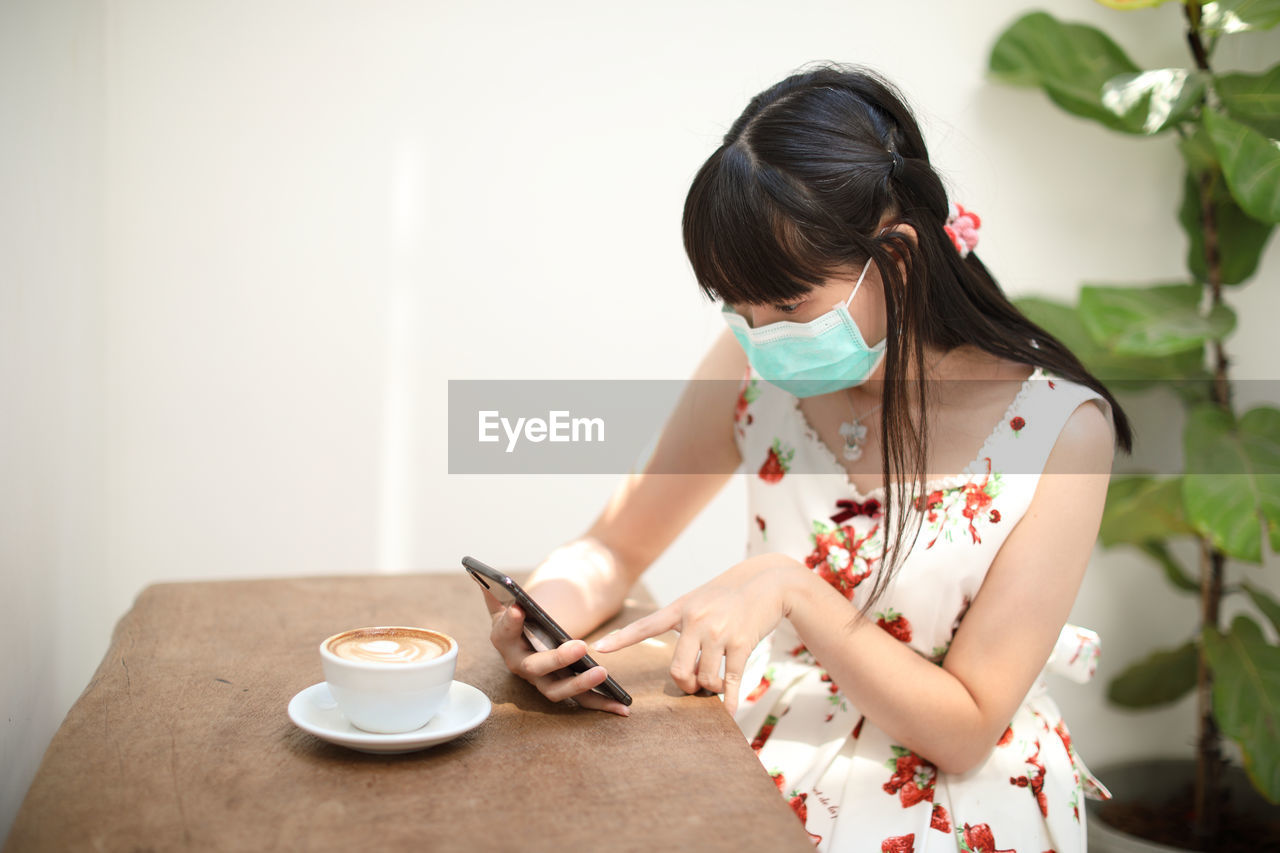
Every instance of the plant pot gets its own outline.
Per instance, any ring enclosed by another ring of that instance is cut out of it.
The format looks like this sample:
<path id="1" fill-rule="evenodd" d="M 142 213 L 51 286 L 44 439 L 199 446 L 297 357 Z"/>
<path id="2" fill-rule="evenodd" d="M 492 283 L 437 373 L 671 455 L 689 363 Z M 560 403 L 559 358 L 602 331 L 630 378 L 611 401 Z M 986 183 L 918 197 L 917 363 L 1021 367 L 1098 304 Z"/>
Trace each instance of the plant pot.
<path id="1" fill-rule="evenodd" d="M 1118 763 L 1096 769 L 1095 774 L 1114 794 L 1111 802 L 1087 802 L 1087 833 L 1090 853 L 1182 853 L 1194 849 L 1189 823 L 1191 795 L 1195 776 L 1195 762 L 1191 759 L 1151 759 Z M 1227 853 L 1280 849 L 1280 808 L 1267 803 L 1254 789 L 1242 769 L 1228 765 L 1223 774 L 1227 797 L 1223 807 L 1223 821 L 1215 849 Z M 1133 826 L 1136 817 L 1139 825 L 1145 823 L 1167 831 L 1167 836 L 1158 842 L 1133 833 L 1143 831 Z"/>

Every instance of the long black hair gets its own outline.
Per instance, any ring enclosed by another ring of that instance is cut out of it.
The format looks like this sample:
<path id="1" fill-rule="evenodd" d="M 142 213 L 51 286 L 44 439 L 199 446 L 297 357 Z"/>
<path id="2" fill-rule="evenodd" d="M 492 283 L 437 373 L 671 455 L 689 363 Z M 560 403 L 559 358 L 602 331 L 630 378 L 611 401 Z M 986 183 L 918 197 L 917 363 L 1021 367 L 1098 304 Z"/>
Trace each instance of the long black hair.
<path id="1" fill-rule="evenodd" d="M 859 267 L 870 257 L 884 280 L 887 328 L 902 331 L 888 336 L 880 418 L 885 523 L 887 564 L 876 576 L 866 608 L 880 596 L 902 562 L 909 512 L 896 513 L 926 481 L 928 456 L 926 383 L 902 381 L 909 375 L 924 377 L 924 347 L 947 352 L 964 343 L 1004 359 L 1033 365 L 1092 388 L 1110 402 L 1118 445 L 1128 453 L 1133 440 L 1128 419 L 1111 393 L 1060 341 L 1032 322 L 1011 303 L 975 253 L 961 258 L 944 229 L 950 208 L 944 185 L 930 162 L 918 124 L 897 89 L 874 73 L 859 67 L 825 65 L 792 75 L 754 98 L 695 177 L 686 200 L 683 221 L 684 245 L 701 288 L 710 298 L 755 305 L 793 302 L 842 268 Z M 895 231 L 876 234 L 884 217 L 914 227 L 915 241 Z"/>

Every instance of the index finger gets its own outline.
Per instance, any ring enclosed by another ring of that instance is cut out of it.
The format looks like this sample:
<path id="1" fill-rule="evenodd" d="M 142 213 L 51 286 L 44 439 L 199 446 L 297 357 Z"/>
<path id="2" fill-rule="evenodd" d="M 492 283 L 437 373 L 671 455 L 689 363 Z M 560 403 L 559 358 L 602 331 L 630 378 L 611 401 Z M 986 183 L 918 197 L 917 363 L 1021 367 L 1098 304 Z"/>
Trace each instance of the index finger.
<path id="1" fill-rule="evenodd" d="M 606 653 L 617 651 L 641 641 L 676 628 L 679 623 L 678 611 L 669 606 L 633 622 L 611 633 L 593 644 L 593 650 Z"/>
<path id="2" fill-rule="evenodd" d="M 491 616 L 495 616 L 501 611 L 506 609 L 506 606 L 501 603 L 488 589 L 482 589 L 481 591 L 487 608 Z"/>

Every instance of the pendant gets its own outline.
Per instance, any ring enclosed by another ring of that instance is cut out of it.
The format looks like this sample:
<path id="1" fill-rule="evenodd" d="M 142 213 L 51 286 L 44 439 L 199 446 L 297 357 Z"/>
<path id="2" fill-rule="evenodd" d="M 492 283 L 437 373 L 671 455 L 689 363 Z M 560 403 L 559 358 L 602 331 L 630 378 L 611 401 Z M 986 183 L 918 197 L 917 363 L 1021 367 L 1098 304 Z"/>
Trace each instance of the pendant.
<path id="1" fill-rule="evenodd" d="M 868 430 L 866 426 L 856 420 L 852 422 L 845 422 L 840 425 L 839 432 L 845 439 L 845 445 L 843 449 L 844 458 L 849 461 L 855 461 L 863 456 L 862 444 L 866 437 Z"/>

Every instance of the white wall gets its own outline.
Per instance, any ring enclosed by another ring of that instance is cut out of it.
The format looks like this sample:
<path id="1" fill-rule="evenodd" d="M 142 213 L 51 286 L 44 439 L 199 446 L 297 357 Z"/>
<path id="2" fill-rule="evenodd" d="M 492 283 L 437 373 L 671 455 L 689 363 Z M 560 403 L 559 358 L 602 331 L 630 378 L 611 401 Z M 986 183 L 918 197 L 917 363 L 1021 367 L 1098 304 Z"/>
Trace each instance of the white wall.
<path id="1" fill-rule="evenodd" d="M 898 81 L 919 110 L 934 155 L 960 200 L 984 216 L 982 255 L 1012 293 L 1070 296 L 1082 280 L 1157 281 L 1182 275 L 1183 238 L 1173 218 L 1180 184 L 1172 145 L 1124 139 L 1063 115 L 1038 94 L 987 82 L 985 57 L 998 31 L 1028 7 L 1020 0 L 970 6 L 906 0 L 894 4 L 718 2 L 237 2 L 9 0 L 2 8 L 3 109 L 19 132 L 0 135 L 6 197 L 0 234 L 14 246 L 0 257 L 5 394 L 4 475 L 3 642 L 30 652 L 6 659 L 2 832 L 46 740 L 105 649 L 111 627 L 143 586 L 159 580 L 437 569 L 452 571 L 466 551 L 503 566 L 527 566 L 591 521 L 614 479 L 448 477 L 443 419 L 447 379 L 684 377 L 722 325 L 693 283 L 681 250 L 678 217 L 690 177 L 752 94 L 815 58 L 865 62 Z M 1128 659 L 1151 638 L 1180 639 L 1166 614 L 1186 604 L 1166 594 L 1155 570 L 1119 552 L 1097 556 L 1076 614 L 1105 634 L 1108 664 Z M 742 554 L 742 484 L 734 482 L 651 572 L 650 587 L 665 601 Z M 1187 737 L 1190 715 L 1172 711 L 1120 729 L 1098 686 L 1057 690 L 1085 756 L 1150 753 Z M 1142 65 L 1184 64 L 1176 7 L 1125 15 L 1082 1 L 1059 14 L 1104 24 Z M 1238 375 L 1269 376 L 1265 324 L 1247 321 L 1280 308 L 1275 288 L 1255 287 L 1237 298 L 1246 322 L 1234 342 Z M 1279 53 L 1275 32 L 1226 44 L 1220 63 L 1258 68 Z M 45 646 L 48 624 L 74 629 L 68 645 Z M 1274 244 L 1266 261 L 1273 279 L 1280 260 Z"/>
<path id="2" fill-rule="evenodd" d="M 108 632 L 119 611 L 104 574 L 103 505 L 103 267 L 102 248 L 104 67 L 101 2 L 0 3 L 0 241 L 0 646 L 0 798 L 0 837 L 7 829 L 47 743 L 104 651 Z M 113 602 L 110 614 L 97 609 L 101 599 Z"/>

